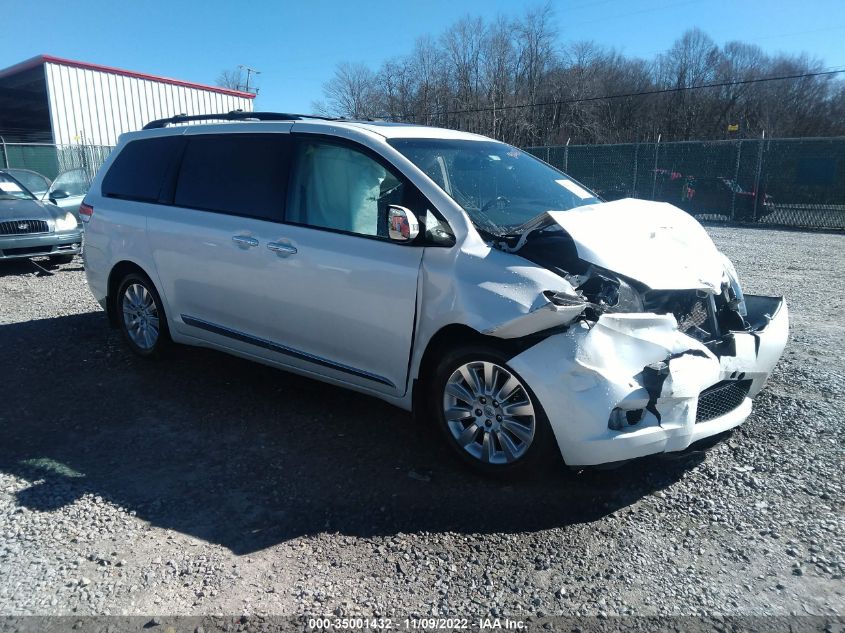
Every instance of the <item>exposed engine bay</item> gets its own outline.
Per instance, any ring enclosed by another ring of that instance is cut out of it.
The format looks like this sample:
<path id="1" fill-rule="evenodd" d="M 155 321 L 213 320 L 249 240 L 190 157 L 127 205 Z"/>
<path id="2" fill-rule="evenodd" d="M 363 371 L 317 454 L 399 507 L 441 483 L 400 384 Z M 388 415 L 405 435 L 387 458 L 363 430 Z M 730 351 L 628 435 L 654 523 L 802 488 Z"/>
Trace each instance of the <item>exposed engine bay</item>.
<path id="1" fill-rule="evenodd" d="M 588 261 L 579 252 L 579 245 L 561 224 L 562 214 L 550 212 L 537 217 L 510 235 L 499 236 L 491 245 L 504 251 L 514 253 L 557 274 L 570 284 L 575 293 L 546 293 L 546 298 L 556 306 L 571 308 L 579 302 L 583 302 L 583 309 L 575 320 L 594 322 L 604 313 L 633 313 L 670 314 L 675 317 L 680 332 L 702 343 L 711 343 L 729 331 L 748 331 L 750 326 L 745 319 L 747 313 L 743 295 L 731 264 L 727 262 L 719 283 L 698 281 L 693 288 L 654 288 L 636 279 Z M 637 240 L 632 238 L 631 250 L 635 250 Z M 658 236 L 655 230 L 648 236 L 653 239 Z M 675 265 L 667 259 L 665 266 Z M 660 244 L 648 244 L 656 249 Z"/>

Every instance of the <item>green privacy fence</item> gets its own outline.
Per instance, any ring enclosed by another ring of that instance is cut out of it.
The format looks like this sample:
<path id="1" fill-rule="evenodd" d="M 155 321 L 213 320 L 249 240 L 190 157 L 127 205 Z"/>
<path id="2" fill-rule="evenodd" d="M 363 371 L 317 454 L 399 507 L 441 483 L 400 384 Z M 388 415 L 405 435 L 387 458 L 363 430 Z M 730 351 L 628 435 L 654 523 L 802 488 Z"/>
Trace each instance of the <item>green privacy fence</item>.
<path id="1" fill-rule="evenodd" d="M 75 145 L 29 144 L 10 143 L 0 142 L 0 168 L 19 168 L 28 169 L 43 174 L 52 180 L 60 173 L 74 169 L 83 169 L 92 177 L 103 163 L 113 148 L 109 146 Z"/>
<path id="2" fill-rule="evenodd" d="M 828 229 L 845 229 L 845 138 L 809 138 L 805 139 L 761 139 L 697 142 L 687 142 L 531 147 L 528 151 L 569 174 L 608 200 L 630 197 L 671 203 L 705 220 Z"/>

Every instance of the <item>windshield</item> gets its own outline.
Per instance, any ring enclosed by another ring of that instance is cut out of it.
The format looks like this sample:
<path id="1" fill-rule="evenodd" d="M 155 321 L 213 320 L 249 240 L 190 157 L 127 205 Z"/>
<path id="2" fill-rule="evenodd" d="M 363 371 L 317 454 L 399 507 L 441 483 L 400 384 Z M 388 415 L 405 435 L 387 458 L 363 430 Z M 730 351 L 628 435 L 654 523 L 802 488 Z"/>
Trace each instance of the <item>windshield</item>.
<path id="1" fill-rule="evenodd" d="M 46 177 L 32 171 L 20 169 L 10 169 L 6 172 L 13 177 L 32 193 L 45 192 L 48 190 L 50 182 Z"/>
<path id="2" fill-rule="evenodd" d="M 544 212 L 552 210 L 566 210 L 600 201 L 595 195 L 564 174 L 523 151 L 500 142 L 489 141 L 427 139 L 395 139 L 388 142 L 424 172 L 464 209 L 477 227 L 495 235 L 507 234 Z"/>
<path id="3" fill-rule="evenodd" d="M 14 179 L 6 174 L 0 172 L 0 200 L 34 199 L 34 196 L 19 183 Z"/>

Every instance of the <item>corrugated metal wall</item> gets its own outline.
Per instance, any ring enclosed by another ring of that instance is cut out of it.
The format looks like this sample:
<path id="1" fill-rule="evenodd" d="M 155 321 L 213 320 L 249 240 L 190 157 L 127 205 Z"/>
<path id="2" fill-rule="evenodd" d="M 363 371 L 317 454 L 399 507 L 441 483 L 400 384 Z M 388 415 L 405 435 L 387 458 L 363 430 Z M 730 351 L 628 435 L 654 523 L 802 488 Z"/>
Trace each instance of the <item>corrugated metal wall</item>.
<path id="1" fill-rule="evenodd" d="M 115 145 L 120 134 L 140 129 L 149 121 L 181 114 L 225 113 L 234 110 L 253 111 L 252 99 L 216 92 L 112 73 L 46 62 L 45 69 L 54 142 L 60 144 Z"/>

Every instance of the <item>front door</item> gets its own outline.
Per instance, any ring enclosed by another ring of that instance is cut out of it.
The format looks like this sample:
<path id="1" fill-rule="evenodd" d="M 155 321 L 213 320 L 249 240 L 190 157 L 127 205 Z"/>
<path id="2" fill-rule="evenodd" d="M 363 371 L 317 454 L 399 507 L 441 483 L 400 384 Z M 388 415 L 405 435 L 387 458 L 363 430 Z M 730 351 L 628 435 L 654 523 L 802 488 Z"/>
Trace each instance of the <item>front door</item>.
<path id="1" fill-rule="evenodd" d="M 295 142 L 287 200 L 285 225 L 279 227 L 273 243 L 263 254 L 274 263 L 273 283 L 268 289 L 273 315 L 269 337 L 286 348 L 277 351 L 281 362 L 383 393 L 400 396 L 405 392 L 410 350 L 413 342 L 418 276 L 424 247 L 393 242 L 387 238 L 387 208 L 389 204 L 409 204 L 411 186 L 376 156 L 356 146 L 303 135 Z"/>

